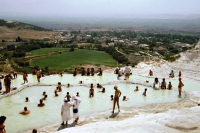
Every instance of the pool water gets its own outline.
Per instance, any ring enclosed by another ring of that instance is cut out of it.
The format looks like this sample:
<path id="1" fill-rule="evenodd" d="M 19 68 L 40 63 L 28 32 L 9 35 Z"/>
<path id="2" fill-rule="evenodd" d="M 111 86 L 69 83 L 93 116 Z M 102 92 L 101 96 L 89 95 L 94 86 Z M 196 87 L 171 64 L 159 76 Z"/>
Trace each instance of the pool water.
<path id="1" fill-rule="evenodd" d="M 31 129 L 41 127 L 47 125 L 61 122 L 60 110 L 63 103 L 63 100 L 67 92 L 69 92 L 71 96 L 77 92 L 79 92 L 82 102 L 80 105 L 80 115 L 85 115 L 97 112 L 108 110 L 112 110 L 113 103 L 110 99 L 110 95 L 114 95 L 114 85 L 117 85 L 120 90 L 121 90 L 122 94 L 120 98 L 120 104 L 121 108 L 126 107 L 141 106 L 152 103 L 157 103 L 176 102 L 182 99 L 177 96 L 177 92 L 172 90 L 154 90 L 153 88 L 135 84 L 124 82 L 125 83 L 117 82 L 112 81 L 117 81 L 117 77 L 113 74 L 109 75 L 97 76 L 81 76 L 79 75 L 75 77 L 69 74 L 66 74 L 61 77 L 57 75 L 52 75 L 41 79 L 41 83 L 50 84 L 50 86 L 36 86 L 28 87 L 15 95 L 11 95 L 0 100 L 0 115 L 4 115 L 7 116 L 6 124 L 6 128 L 7 132 L 12 133 L 20 132 Z M 56 86 L 51 84 L 56 84 L 59 82 L 66 85 L 62 87 L 62 92 L 58 92 L 59 96 L 57 97 L 54 96 L 54 90 Z M 44 101 L 45 105 L 44 107 L 36 107 L 42 97 L 43 90 L 47 92 L 48 98 Z M 94 85 L 95 93 L 93 98 L 89 98 L 89 86 L 92 82 Z M 146 77 L 136 76 L 132 75 L 129 80 L 137 78 L 145 81 L 148 79 L 150 83 L 155 79 Z M 22 86 L 22 77 L 18 76 L 18 78 L 13 80 L 13 86 Z M 32 112 L 28 115 L 20 115 L 19 112 L 26 106 Z M 96 83 L 102 84 L 106 89 L 106 93 L 98 93 L 101 89 L 96 88 Z M 29 75 L 29 83 L 33 82 L 37 83 L 35 75 Z M 147 88 L 147 95 L 146 97 L 142 95 L 145 88 Z M 123 96 L 129 97 L 128 101 L 122 101 Z M 134 92 L 135 87 L 139 85 L 139 91 Z M 69 88 L 66 87 L 67 82 L 73 85 Z M 29 97 L 30 102 L 25 102 L 25 97 Z M 79 80 L 83 80 L 83 84 L 78 84 Z M 174 80 L 171 84 L 178 82 Z M 187 88 L 186 82 L 184 87 Z"/>

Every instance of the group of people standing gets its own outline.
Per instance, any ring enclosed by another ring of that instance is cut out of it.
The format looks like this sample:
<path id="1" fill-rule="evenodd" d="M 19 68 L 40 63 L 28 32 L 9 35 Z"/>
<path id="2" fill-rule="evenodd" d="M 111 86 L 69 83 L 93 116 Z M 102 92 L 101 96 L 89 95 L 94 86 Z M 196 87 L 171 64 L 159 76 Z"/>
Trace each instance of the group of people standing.
<path id="1" fill-rule="evenodd" d="M 87 69 L 86 71 L 84 67 L 82 67 L 80 72 L 81 74 L 81 76 L 94 76 L 95 72 L 94 68 L 87 68 Z M 101 68 L 99 68 L 98 71 L 97 75 L 100 76 L 102 76 L 103 72 Z M 75 76 L 79 73 L 76 67 L 73 72 L 73 76 Z"/>

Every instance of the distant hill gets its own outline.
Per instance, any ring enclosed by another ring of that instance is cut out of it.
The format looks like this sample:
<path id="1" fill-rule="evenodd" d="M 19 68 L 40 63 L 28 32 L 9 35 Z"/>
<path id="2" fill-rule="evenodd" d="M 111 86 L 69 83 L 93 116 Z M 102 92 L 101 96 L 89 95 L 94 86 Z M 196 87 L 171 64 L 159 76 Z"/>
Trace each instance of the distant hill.
<path id="1" fill-rule="evenodd" d="M 7 21 L 3 19 L 0 19 L 0 26 L 5 26 L 9 28 L 14 28 L 18 30 L 26 29 L 30 30 L 43 31 L 51 31 L 51 30 L 37 26 L 29 24 L 16 21 Z"/>

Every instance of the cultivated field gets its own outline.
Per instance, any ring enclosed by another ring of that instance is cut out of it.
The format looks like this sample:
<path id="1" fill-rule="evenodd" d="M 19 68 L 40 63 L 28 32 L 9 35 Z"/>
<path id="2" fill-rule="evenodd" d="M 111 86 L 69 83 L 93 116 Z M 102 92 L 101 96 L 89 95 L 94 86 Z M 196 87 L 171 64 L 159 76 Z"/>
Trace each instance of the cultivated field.
<path id="1" fill-rule="evenodd" d="M 55 52 L 60 52 L 65 51 L 70 49 L 68 48 L 42 48 L 40 49 L 31 51 L 27 53 L 28 56 L 41 55 L 50 53 Z"/>
<path id="2" fill-rule="evenodd" d="M 76 67 L 79 67 L 87 65 L 95 66 L 99 66 L 102 65 L 112 67 L 117 66 L 117 61 L 113 59 L 110 55 L 104 52 L 100 51 L 92 50 L 87 50 L 83 49 L 81 50 L 77 50 L 73 52 L 67 52 L 55 55 L 48 57 L 38 59 L 34 60 L 31 62 L 30 63 L 31 66 L 40 66 L 38 67 L 43 68 L 47 67 L 52 70 L 56 69 L 57 70 L 64 70 L 64 71 L 68 70 L 72 70 Z"/>

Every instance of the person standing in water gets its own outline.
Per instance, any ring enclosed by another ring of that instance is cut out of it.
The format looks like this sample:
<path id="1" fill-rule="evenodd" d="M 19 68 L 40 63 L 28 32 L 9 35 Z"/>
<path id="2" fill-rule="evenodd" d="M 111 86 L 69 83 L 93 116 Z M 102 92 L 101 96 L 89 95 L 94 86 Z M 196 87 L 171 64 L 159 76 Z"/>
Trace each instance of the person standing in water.
<path id="1" fill-rule="evenodd" d="M 70 120 L 70 106 L 71 108 L 72 104 L 70 104 L 68 99 L 66 97 L 64 100 L 64 103 L 61 108 L 61 113 L 62 121 L 61 126 L 62 124 L 63 126 L 65 121 L 67 125 L 68 124 L 68 120 Z"/>
<path id="2" fill-rule="evenodd" d="M 181 78 L 179 78 L 179 82 L 178 86 L 179 96 L 181 96 L 182 87 L 184 86 L 184 85 L 181 80 Z"/>
<path id="3" fill-rule="evenodd" d="M 38 68 L 36 74 L 38 83 L 40 83 L 41 73 L 41 72 Z"/>
<path id="4" fill-rule="evenodd" d="M 23 75 L 24 84 L 27 83 L 28 83 L 28 81 L 27 77 L 28 77 L 27 73 L 24 72 Z"/>
<path id="5" fill-rule="evenodd" d="M 120 95 L 121 97 L 121 92 L 118 88 L 118 86 L 114 86 L 115 93 L 113 103 L 113 109 L 112 113 L 114 113 L 116 102 L 118 107 L 118 112 L 120 112 L 119 99 Z"/>

